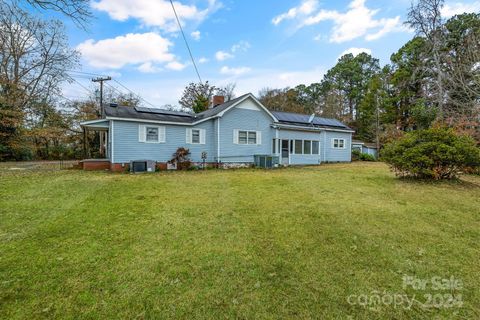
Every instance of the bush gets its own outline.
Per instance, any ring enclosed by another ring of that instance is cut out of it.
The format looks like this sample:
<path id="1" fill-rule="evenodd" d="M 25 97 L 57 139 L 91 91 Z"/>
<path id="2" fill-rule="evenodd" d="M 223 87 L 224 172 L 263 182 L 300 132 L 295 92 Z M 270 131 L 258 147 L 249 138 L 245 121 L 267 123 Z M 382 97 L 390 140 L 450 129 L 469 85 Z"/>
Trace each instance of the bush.
<path id="1" fill-rule="evenodd" d="M 361 153 L 360 156 L 360 160 L 363 161 L 376 161 L 376 159 L 373 155 L 365 153 Z"/>
<path id="2" fill-rule="evenodd" d="M 467 168 L 478 168 L 480 165 L 480 150 L 475 144 L 474 140 L 470 137 L 462 135 L 457 135 L 452 129 L 442 128 L 434 128 L 430 129 L 415 131 L 407 134 L 403 137 L 390 143 L 386 144 L 382 152 L 382 157 L 384 161 L 388 163 L 397 176 L 407 176 L 419 178 L 425 178 L 438 180 L 455 178 L 459 172 Z"/>
<path id="3" fill-rule="evenodd" d="M 351 153 L 352 157 L 352 161 L 355 161 L 360 160 L 361 155 L 361 151 L 357 149 L 353 149 Z"/>
<path id="4" fill-rule="evenodd" d="M 190 154 L 190 150 L 185 148 L 181 147 L 176 150 L 176 152 L 171 156 L 173 157 L 169 162 L 169 163 L 176 164 L 177 168 L 177 170 L 186 170 L 190 168 L 191 167 Z"/>

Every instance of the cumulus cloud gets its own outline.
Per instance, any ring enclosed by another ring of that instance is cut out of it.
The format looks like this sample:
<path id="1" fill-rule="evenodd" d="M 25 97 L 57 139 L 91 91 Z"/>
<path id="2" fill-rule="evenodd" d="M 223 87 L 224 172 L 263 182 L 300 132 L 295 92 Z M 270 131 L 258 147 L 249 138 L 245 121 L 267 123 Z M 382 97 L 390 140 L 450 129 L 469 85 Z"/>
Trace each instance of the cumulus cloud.
<path id="1" fill-rule="evenodd" d="M 360 54 L 361 53 L 366 53 L 370 55 L 372 54 L 372 50 L 367 48 L 362 48 L 352 47 L 342 52 L 338 58 L 339 58 L 347 54 L 351 54 L 354 56 L 356 56 Z"/>
<path id="2" fill-rule="evenodd" d="M 197 30 L 192 32 L 191 31 L 191 36 L 194 40 L 199 41 L 201 38 L 201 32 Z"/>
<path id="3" fill-rule="evenodd" d="M 215 55 L 216 60 L 221 61 L 222 61 L 233 58 L 234 56 L 234 55 L 228 52 L 222 51 L 217 51 Z"/>
<path id="4" fill-rule="evenodd" d="M 186 67 L 177 61 L 175 55 L 169 51 L 172 44 L 169 40 L 154 32 L 136 34 L 132 33 L 109 39 L 100 40 L 96 42 L 92 39 L 86 41 L 77 46 L 78 49 L 88 64 L 96 68 L 119 69 L 128 65 L 138 65 L 138 70 L 142 72 L 156 72 L 160 70 L 160 65 L 166 64 L 166 67 L 172 70 L 180 70 Z"/>
<path id="5" fill-rule="evenodd" d="M 174 14 L 170 2 L 166 0 L 99 0 L 91 3 L 94 9 L 105 12 L 113 19 L 119 21 L 125 21 L 131 18 L 139 20 L 144 25 L 152 27 L 158 27 L 167 31 L 177 31 L 177 26 Z M 175 8 L 184 25 L 187 21 L 193 21 L 198 23 L 204 20 L 207 16 L 221 7 L 221 3 L 217 0 L 208 0 L 206 7 L 202 9 L 194 5 L 186 5 L 174 0 Z"/>
<path id="6" fill-rule="evenodd" d="M 300 16 L 305 16 L 311 14 L 317 9 L 318 5 L 318 0 L 303 0 L 301 4 L 297 7 L 294 7 L 289 10 L 288 11 L 277 16 L 272 19 L 272 24 L 276 25 L 280 24 L 282 21 L 296 18 Z"/>
<path id="7" fill-rule="evenodd" d="M 445 4 L 441 11 L 442 16 L 446 18 L 449 18 L 453 16 L 458 14 L 469 13 L 475 12 L 476 13 L 480 11 L 480 1 L 475 1 L 475 2 L 467 4 L 468 3 L 455 2 L 457 3 L 449 3 Z"/>
<path id="8" fill-rule="evenodd" d="M 245 41 L 242 40 L 232 46 L 229 51 L 217 51 L 215 55 L 216 60 L 221 61 L 227 60 L 235 57 L 235 53 L 242 52 L 246 52 L 251 46 L 249 42 Z"/>
<path id="9" fill-rule="evenodd" d="M 246 73 L 252 70 L 248 67 L 236 67 L 238 68 L 232 67 L 224 66 L 220 69 L 220 73 L 225 75 L 238 76 Z"/>
<path id="10" fill-rule="evenodd" d="M 205 57 L 200 57 L 202 58 L 199 58 L 198 62 L 201 64 L 205 63 L 209 61 L 210 60 Z"/>
<path id="11" fill-rule="evenodd" d="M 379 39 L 389 33 L 395 31 L 401 31 L 405 30 L 401 23 L 399 15 L 393 18 L 375 18 L 379 11 L 378 9 L 371 9 L 365 6 L 365 0 L 353 0 L 348 6 L 347 11 L 341 12 L 334 10 L 313 10 L 309 13 L 301 15 L 288 15 L 289 19 L 295 19 L 297 23 L 297 28 L 301 28 L 318 24 L 325 21 L 329 21 L 333 22 L 333 26 L 331 34 L 329 38 L 330 42 L 340 43 L 363 37 L 368 41 Z M 273 23 L 276 25 L 287 18 L 280 19 L 279 21 L 274 18 Z M 305 0 L 297 9 L 295 12 L 300 12 L 301 6 L 305 4 Z M 294 9 L 293 7 L 287 13 Z M 316 39 L 321 38 L 317 36 Z"/>

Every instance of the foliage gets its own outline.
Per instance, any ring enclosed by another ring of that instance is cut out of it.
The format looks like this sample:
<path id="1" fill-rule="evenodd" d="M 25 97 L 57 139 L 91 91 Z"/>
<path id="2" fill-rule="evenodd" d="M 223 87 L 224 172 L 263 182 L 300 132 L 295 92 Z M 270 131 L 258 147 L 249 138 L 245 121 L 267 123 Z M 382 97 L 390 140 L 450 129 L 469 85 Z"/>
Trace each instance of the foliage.
<path id="1" fill-rule="evenodd" d="M 351 151 L 352 161 L 355 161 L 360 160 L 360 157 L 362 153 L 361 151 L 357 149 L 354 149 Z"/>
<path id="2" fill-rule="evenodd" d="M 196 113 L 204 111 L 211 107 L 213 95 L 221 95 L 225 97 L 225 101 L 229 101 L 235 97 L 234 91 L 236 86 L 235 83 L 230 83 L 225 86 L 221 87 L 217 87 L 212 85 L 207 81 L 203 83 L 191 83 L 186 86 L 178 103 L 185 109 L 194 111 Z"/>
<path id="3" fill-rule="evenodd" d="M 467 136 L 458 135 L 451 129 L 438 127 L 425 130 L 414 131 L 407 134 L 402 138 L 396 141 L 390 143 L 385 146 L 382 153 L 382 159 L 389 164 L 395 173 L 400 176 L 409 176 L 413 177 L 435 179 L 434 180 L 455 178 L 461 170 L 467 167 L 474 168 L 480 166 L 480 150 L 475 144 L 474 140 Z"/>
<path id="4" fill-rule="evenodd" d="M 377 160 L 376 159 L 373 155 L 366 153 L 361 153 L 359 159 L 362 161 L 368 161 L 372 162 Z"/>
<path id="5" fill-rule="evenodd" d="M 169 163 L 176 164 L 178 170 L 186 170 L 190 168 L 191 167 L 190 154 L 190 150 L 185 148 L 181 147 L 176 150 L 176 152 L 171 156 L 173 157 L 169 162 Z"/>

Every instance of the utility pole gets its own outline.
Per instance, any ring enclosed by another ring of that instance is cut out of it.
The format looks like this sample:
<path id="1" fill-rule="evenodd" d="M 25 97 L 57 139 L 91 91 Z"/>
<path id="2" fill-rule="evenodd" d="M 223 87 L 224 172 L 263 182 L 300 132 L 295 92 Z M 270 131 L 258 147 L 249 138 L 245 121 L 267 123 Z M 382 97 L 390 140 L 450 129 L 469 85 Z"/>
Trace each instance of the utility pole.
<path id="1" fill-rule="evenodd" d="M 103 85 L 104 81 L 110 81 L 111 79 L 111 77 L 110 76 L 102 78 L 103 77 L 92 79 L 92 82 L 99 82 L 100 84 L 100 101 L 101 117 L 104 118 L 105 116 L 104 112 L 103 99 Z"/>
<path id="2" fill-rule="evenodd" d="M 100 105 L 101 119 L 105 118 L 105 115 L 103 101 L 103 83 L 106 81 L 110 81 L 111 77 L 109 76 L 107 77 L 100 77 L 93 79 L 92 78 L 92 82 L 99 82 L 100 84 Z M 99 151 L 100 155 L 105 156 L 105 149 L 107 142 L 106 140 L 107 136 L 104 131 L 100 131 L 99 134 L 99 143 L 100 141 Z"/>

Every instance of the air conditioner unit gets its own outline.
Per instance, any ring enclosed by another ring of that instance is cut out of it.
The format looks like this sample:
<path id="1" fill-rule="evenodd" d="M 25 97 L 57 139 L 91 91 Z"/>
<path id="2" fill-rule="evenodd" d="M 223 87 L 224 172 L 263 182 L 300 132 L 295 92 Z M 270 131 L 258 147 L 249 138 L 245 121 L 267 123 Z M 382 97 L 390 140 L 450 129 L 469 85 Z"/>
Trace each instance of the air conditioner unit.
<path id="1" fill-rule="evenodd" d="M 130 171 L 134 173 L 151 172 L 155 172 L 156 161 L 146 160 L 135 160 L 130 162 Z"/>

